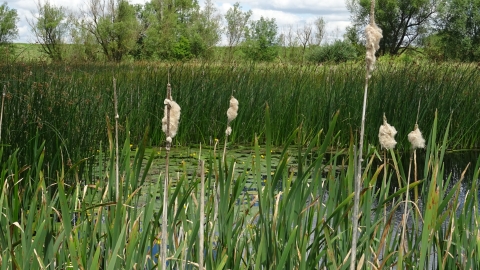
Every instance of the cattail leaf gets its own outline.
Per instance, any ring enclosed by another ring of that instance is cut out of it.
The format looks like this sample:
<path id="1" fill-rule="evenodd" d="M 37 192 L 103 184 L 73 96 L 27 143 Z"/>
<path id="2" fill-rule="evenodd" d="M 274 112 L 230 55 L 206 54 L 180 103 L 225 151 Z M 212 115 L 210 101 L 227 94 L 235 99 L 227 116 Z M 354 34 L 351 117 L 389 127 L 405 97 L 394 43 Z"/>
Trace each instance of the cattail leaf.
<path id="1" fill-rule="evenodd" d="M 121 228 L 120 234 L 115 238 L 116 240 L 116 242 L 113 250 L 111 254 L 109 254 L 110 259 L 109 260 L 107 266 L 107 270 L 114 270 L 119 268 L 116 264 L 117 259 L 120 248 L 123 244 L 124 241 L 123 240 L 126 228 L 126 227 L 125 223 Z"/>
<path id="2" fill-rule="evenodd" d="M 293 230 L 288 238 L 287 244 L 283 247 L 283 251 L 279 261 L 278 262 L 277 269 L 286 269 L 285 263 L 289 257 L 290 255 L 290 250 L 292 247 L 295 241 L 297 235 L 298 225 L 293 228 L 293 229 Z"/>

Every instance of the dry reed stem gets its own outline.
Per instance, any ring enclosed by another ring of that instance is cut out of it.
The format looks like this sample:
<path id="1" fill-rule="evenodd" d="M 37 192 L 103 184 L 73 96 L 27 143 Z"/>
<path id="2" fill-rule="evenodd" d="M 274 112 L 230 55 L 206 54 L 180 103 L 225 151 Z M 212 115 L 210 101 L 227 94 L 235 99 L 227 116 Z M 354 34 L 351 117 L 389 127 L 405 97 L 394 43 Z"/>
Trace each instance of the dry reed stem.
<path id="1" fill-rule="evenodd" d="M 356 260 L 356 252 L 358 232 L 358 226 L 359 204 L 359 199 L 361 188 L 361 172 L 363 157 L 362 157 L 364 138 L 366 107 L 367 102 L 368 82 L 368 74 L 366 78 L 362 114 L 361 129 L 359 147 L 359 152 L 358 156 L 357 161 L 355 181 L 354 205 L 352 217 L 352 242 L 350 266 L 350 270 L 355 270 Z"/>

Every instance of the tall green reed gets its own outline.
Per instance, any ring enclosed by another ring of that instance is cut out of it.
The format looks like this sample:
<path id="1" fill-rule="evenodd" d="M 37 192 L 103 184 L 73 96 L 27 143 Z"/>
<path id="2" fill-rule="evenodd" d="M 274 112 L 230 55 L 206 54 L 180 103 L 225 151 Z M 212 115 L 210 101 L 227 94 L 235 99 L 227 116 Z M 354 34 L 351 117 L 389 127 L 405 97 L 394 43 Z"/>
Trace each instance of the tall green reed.
<path id="1" fill-rule="evenodd" d="M 126 119 L 135 124 L 131 127 L 130 136 L 135 141 L 140 141 L 145 127 L 150 126 L 151 132 L 149 144 L 156 145 L 165 138 L 158 124 L 162 110 L 156 106 L 164 100 L 157 90 L 166 84 L 169 71 L 176 88 L 183 89 L 176 96 L 177 101 L 184 104 L 182 127 L 173 144 L 184 145 L 188 142 L 201 142 L 206 145 L 223 136 L 224 126 L 223 121 L 219 121 L 224 113 L 223 106 L 228 100 L 233 89 L 237 99 L 244 100 L 247 109 L 239 113 L 237 121 L 232 124 L 232 128 L 238 130 L 230 138 L 232 143 L 253 144 L 254 133 L 263 134 L 265 118 L 262 109 L 264 102 L 277 105 L 271 108 L 272 122 L 276 129 L 272 135 L 273 144 L 282 145 L 297 126 L 303 125 L 302 134 L 299 139 L 306 143 L 319 131 L 328 127 L 325 123 L 340 109 L 339 129 L 343 131 L 338 140 L 338 147 L 348 147 L 349 130 L 360 130 L 362 95 L 356 89 L 362 82 L 364 71 L 363 65 L 352 63 L 333 66 L 296 66 L 277 64 L 224 66 L 212 63 L 159 65 L 149 64 L 99 65 L 51 65 L 39 63 L 26 64 L 15 63 L 11 66 L 2 66 L 1 79 L 7 84 L 2 138 L 16 149 L 32 138 L 38 129 L 42 138 L 57 138 L 46 141 L 47 155 L 53 154 L 61 145 L 65 155 L 72 160 L 94 154 L 99 141 L 107 142 L 104 117 L 113 111 L 113 92 L 111 77 L 117 78 L 119 122 L 124 123 Z M 438 121 L 442 133 L 450 118 L 455 119 L 450 147 L 457 149 L 478 147 L 477 135 L 480 127 L 477 107 L 479 100 L 475 86 L 479 84 L 478 68 L 474 66 L 447 63 L 443 64 L 421 63 L 413 66 L 381 59 L 377 62 L 376 79 L 370 83 L 369 104 L 366 113 L 372 119 L 380 119 L 384 113 L 396 119 L 409 119 L 421 98 L 422 104 L 418 122 L 420 126 L 432 126 L 431 116 L 437 108 L 441 112 Z M 395 125 L 400 134 L 408 134 L 410 127 L 409 121 L 400 121 Z M 373 142 L 377 135 L 375 130 L 366 130 L 366 139 Z M 125 127 L 119 126 L 119 139 L 125 138 Z M 397 147 L 408 149 L 408 142 L 402 139 Z"/>

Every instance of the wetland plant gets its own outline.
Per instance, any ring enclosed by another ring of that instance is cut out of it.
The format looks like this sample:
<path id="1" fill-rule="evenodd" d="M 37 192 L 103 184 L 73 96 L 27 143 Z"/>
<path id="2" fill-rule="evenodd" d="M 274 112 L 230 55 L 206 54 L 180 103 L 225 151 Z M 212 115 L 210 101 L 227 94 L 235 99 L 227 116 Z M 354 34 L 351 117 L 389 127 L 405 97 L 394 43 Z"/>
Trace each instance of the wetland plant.
<path id="1" fill-rule="evenodd" d="M 162 232 L 161 251 L 161 259 L 158 264 L 162 264 L 162 269 L 166 269 L 167 265 L 167 244 L 168 240 L 167 221 L 168 209 L 167 205 L 168 201 L 169 183 L 169 156 L 172 143 L 172 139 L 176 136 L 178 130 L 181 108 L 172 98 L 170 81 L 167 85 L 167 91 L 166 98 L 164 101 L 164 116 L 162 119 L 162 129 L 165 133 L 166 137 L 166 149 L 165 174 L 163 196 Z"/>
<path id="2" fill-rule="evenodd" d="M 375 0 L 372 0 L 370 8 L 370 20 L 365 30 L 366 40 L 366 68 L 365 85 L 363 101 L 362 112 L 360 135 L 358 151 L 359 151 L 357 161 L 356 169 L 354 203 L 352 218 L 352 222 L 353 226 L 352 231 L 351 261 L 350 270 L 354 270 L 356 263 L 356 253 L 357 245 L 359 201 L 362 181 L 361 177 L 362 173 L 363 147 L 365 132 L 365 119 L 367 103 L 369 78 L 370 79 L 375 66 L 376 58 L 375 54 L 379 47 L 379 43 L 382 36 L 382 30 L 376 25 L 374 13 L 375 9 Z"/>

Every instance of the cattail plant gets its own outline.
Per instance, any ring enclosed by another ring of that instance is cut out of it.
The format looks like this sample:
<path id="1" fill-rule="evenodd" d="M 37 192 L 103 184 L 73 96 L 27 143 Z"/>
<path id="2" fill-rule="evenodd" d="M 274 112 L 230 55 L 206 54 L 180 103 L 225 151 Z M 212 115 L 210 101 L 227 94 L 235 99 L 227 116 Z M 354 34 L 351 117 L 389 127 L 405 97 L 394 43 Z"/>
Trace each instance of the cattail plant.
<path id="1" fill-rule="evenodd" d="M 387 121 L 385 114 L 383 116 L 383 124 L 380 126 L 378 135 L 380 144 L 382 149 L 384 149 L 384 169 L 385 171 L 383 179 L 383 183 L 384 187 L 386 185 L 387 171 L 387 161 L 386 152 L 389 150 L 394 148 L 397 143 L 394 138 L 397 133 L 397 131 L 394 126 L 391 126 Z M 384 225 L 386 222 L 386 204 L 384 207 Z M 387 194 L 385 194 L 385 199 L 387 196 Z"/>
<path id="2" fill-rule="evenodd" d="M 412 158 L 410 158 L 408 173 L 407 182 L 407 189 L 405 193 L 404 213 L 403 214 L 402 230 L 401 243 L 399 249 L 399 269 L 403 269 L 403 257 L 405 253 L 404 249 L 405 243 L 404 245 L 405 238 L 407 219 L 407 213 L 409 198 L 409 194 L 410 178 L 411 170 Z M 425 148 L 425 141 L 419 128 L 418 127 L 418 123 L 416 123 L 413 130 L 408 135 L 408 139 L 411 144 L 413 152 L 412 154 L 414 157 L 415 174 L 414 181 L 417 181 L 416 155 L 416 148 Z"/>
<path id="3" fill-rule="evenodd" d="M 226 153 L 226 148 L 228 137 L 230 134 L 231 136 L 232 129 L 230 125 L 231 122 L 237 117 L 238 113 L 238 109 L 239 103 L 237 99 L 233 96 L 231 96 L 229 109 L 227 111 L 227 119 L 228 117 L 226 132 L 225 130 L 226 136 L 224 148 L 223 157 L 223 159 L 221 160 L 225 161 Z"/>
<path id="4" fill-rule="evenodd" d="M 168 212 L 167 212 L 169 176 L 169 155 L 171 147 L 173 137 L 177 134 L 179 123 L 180 116 L 180 112 L 181 108 L 176 102 L 172 100 L 171 91 L 171 86 L 169 81 L 167 84 L 167 96 L 164 102 L 165 107 L 164 112 L 164 116 L 162 119 L 162 129 L 166 135 L 166 158 L 164 186 L 163 208 L 162 219 L 162 230 L 161 253 L 161 259 L 162 269 L 166 269 L 167 249 L 168 234 L 167 231 L 167 216 Z"/>
<path id="5" fill-rule="evenodd" d="M 417 166 L 416 149 L 421 148 L 425 148 L 425 139 L 424 139 L 420 130 L 418 127 L 418 123 L 416 123 L 414 127 L 414 130 L 409 133 L 408 135 L 408 139 L 411 144 L 413 152 L 414 173 L 414 181 L 417 181 L 418 177 L 417 176 Z M 415 187 L 414 192 L 415 190 L 415 201 L 419 200 L 418 199 L 418 187 Z M 408 178 L 410 178 L 410 165 L 409 166 L 409 173 Z M 410 160 L 410 164 L 411 164 L 411 158 Z"/>
<path id="6" fill-rule="evenodd" d="M 375 1 L 372 0 L 370 8 L 370 21 L 365 30 L 366 40 L 366 73 L 364 94 L 362 114 L 359 148 L 359 152 L 357 162 L 355 180 L 355 186 L 354 203 L 352 219 L 352 237 L 351 260 L 350 269 L 354 270 L 356 263 L 356 252 L 358 233 L 359 198 L 361 189 L 361 172 L 363 157 L 362 159 L 363 151 L 363 144 L 365 129 L 365 120 L 368 91 L 368 83 L 374 68 L 376 60 L 375 54 L 379 47 L 379 42 L 382 37 L 382 31 L 376 24 L 374 18 Z"/>
<path id="7" fill-rule="evenodd" d="M 238 113 L 238 107 L 239 103 L 237 99 L 232 95 L 230 99 L 230 103 L 229 107 L 227 111 L 227 127 L 225 133 L 226 134 L 223 154 L 222 158 L 222 162 L 226 164 L 226 148 L 228 140 L 228 136 L 231 135 L 232 129 L 230 125 L 231 122 L 237 117 Z M 214 220 L 217 220 L 218 214 L 219 192 L 219 185 L 216 184 L 218 183 L 214 183 L 214 188 L 213 186 L 214 194 L 214 205 L 215 203 L 214 212 Z M 215 146 L 216 148 L 216 144 L 215 142 Z"/>

